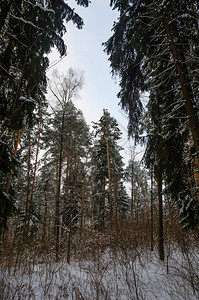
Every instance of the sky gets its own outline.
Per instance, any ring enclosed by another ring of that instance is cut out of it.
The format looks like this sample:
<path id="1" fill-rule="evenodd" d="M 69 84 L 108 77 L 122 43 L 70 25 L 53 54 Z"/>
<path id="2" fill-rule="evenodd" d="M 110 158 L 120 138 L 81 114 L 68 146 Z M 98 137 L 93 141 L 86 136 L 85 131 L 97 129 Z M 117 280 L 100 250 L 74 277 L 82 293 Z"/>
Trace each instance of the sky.
<path id="1" fill-rule="evenodd" d="M 103 109 L 107 109 L 113 118 L 114 117 L 117 121 L 119 127 L 123 134 L 120 144 L 124 149 L 121 154 L 123 155 L 125 164 L 130 159 L 129 150 L 130 145 L 127 135 L 127 128 L 128 120 L 127 116 L 118 104 L 120 100 L 116 97 L 119 90 L 119 84 L 116 79 L 112 78 L 110 65 L 107 54 L 103 51 L 105 47 L 101 45 L 111 37 L 113 24 L 118 18 L 118 11 L 113 11 L 109 5 L 109 0 L 91 0 L 90 6 L 86 8 L 76 5 L 74 0 L 67 1 L 71 7 L 75 8 L 75 11 L 84 19 L 84 27 L 80 30 L 76 28 L 74 24 L 70 22 L 66 25 L 67 29 L 67 32 L 64 37 L 64 40 L 67 46 L 67 56 L 54 66 L 62 73 L 66 73 L 70 67 L 84 71 L 85 82 L 83 88 L 80 92 L 81 98 L 74 102 L 75 106 L 82 110 L 87 123 L 92 127 L 92 121 L 97 122 L 103 114 Z M 51 63 L 59 59 L 59 54 L 54 50 L 49 56 Z"/>

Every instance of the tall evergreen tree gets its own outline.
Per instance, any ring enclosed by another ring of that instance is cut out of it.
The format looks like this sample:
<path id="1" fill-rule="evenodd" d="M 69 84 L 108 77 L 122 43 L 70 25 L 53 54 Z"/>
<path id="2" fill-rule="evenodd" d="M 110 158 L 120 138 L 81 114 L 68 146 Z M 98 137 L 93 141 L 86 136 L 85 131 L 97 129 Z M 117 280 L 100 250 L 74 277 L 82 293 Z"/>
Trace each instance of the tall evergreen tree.
<path id="1" fill-rule="evenodd" d="M 9 153 L 14 153 L 13 146 L 13 142 L 10 138 L 15 132 L 25 127 L 30 127 L 36 122 L 35 115 L 36 110 L 41 116 L 43 108 L 46 104 L 45 95 L 47 83 L 46 78 L 46 71 L 49 65 L 49 61 L 47 55 L 55 45 L 61 56 L 66 55 L 66 46 L 63 40 L 63 34 L 67 31 L 64 22 L 72 21 L 80 29 L 83 25 L 83 21 L 67 3 L 63 0 L 53 1 L 49 0 L 45 1 L 17 1 L 13 0 L 11 1 L 1 0 L 0 16 L 0 76 L 1 80 L 0 89 L 0 145 L 1 151 L 0 156 L 0 160 L 4 159 L 5 163 L 1 165 L 1 180 L 4 184 L 7 177 L 9 177 L 10 165 L 9 161 L 16 162 Z M 1 217 L 7 219 L 9 207 L 5 194 L 5 188 L 2 187 L 0 194 L 3 203 L 1 209 Z M 90 1 L 87 0 L 77 1 L 78 4 L 86 7 Z"/>
<path id="2" fill-rule="evenodd" d="M 93 127 L 95 131 L 95 140 L 94 145 L 92 151 L 92 175 L 91 175 L 94 179 L 94 186 L 93 190 L 94 194 L 94 212 L 96 220 L 96 225 L 102 229 L 105 225 L 105 221 L 113 222 L 113 218 L 116 218 L 117 214 L 122 211 L 122 200 L 120 198 L 120 207 L 118 211 L 118 199 L 119 192 L 121 195 L 124 188 L 122 185 L 123 169 L 123 165 L 122 158 L 119 152 L 121 148 L 118 144 L 121 134 L 116 121 L 113 117 L 111 117 L 108 111 L 104 109 L 103 115 L 98 122 L 94 123 Z M 124 203 L 123 210 L 125 210 L 125 205 Z"/>
<path id="3" fill-rule="evenodd" d="M 147 0 L 139 1 L 128 1 L 114 0 L 110 2 L 113 8 L 119 9 L 120 14 L 119 21 L 113 26 L 114 34 L 105 44 L 107 53 L 110 54 L 110 58 L 112 70 L 121 77 L 121 90 L 118 95 L 121 100 L 122 106 L 129 111 L 129 127 L 130 133 L 138 134 L 139 124 L 139 119 L 142 109 L 142 105 L 140 97 L 140 92 L 152 89 L 163 85 L 169 80 L 170 76 L 174 75 L 176 80 L 176 84 L 175 88 L 179 90 L 178 99 L 184 100 L 185 113 L 189 120 L 189 124 L 194 142 L 196 153 L 199 159 L 199 128 L 198 115 L 196 107 L 198 100 L 198 96 L 196 91 L 198 71 L 194 63 L 197 57 L 198 39 L 198 6 L 197 1 L 181 1 L 177 9 L 175 1 L 166 1 L 152 2 Z M 168 93 L 174 88 L 171 85 L 166 92 Z M 173 103 L 177 100 L 175 96 Z M 170 71 L 168 78 L 168 69 Z"/>
<path id="4" fill-rule="evenodd" d="M 72 101 L 77 97 L 83 84 L 83 76 L 81 72 L 78 72 L 72 69 L 69 69 L 66 75 L 61 75 L 56 71 L 49 85 L 53 98 L 56 104 L 52 109 L 52 117 L 50 121 L 51 124 L 47 130 L 45 137 L 44 137 L 48 153 L 51 157 L 51 163 L 55 165 L 56 173 L 54 176 L 56 180 L 55 207 L 56 254 L 56 259 L 59 260 L 59 242 L 61 231 L 60 229 L 70 225 L 72 221 L 78 215 L 81 197 L 80 191 L 82 188 L 83 164 L 82 160 L 85 156 L 89 145 L 89 140 L 88 127 L 83 117 L 82 112 L 75 107 Z"/>
<path id="5" fill-rule="evenodd" d="M 197 81 L 198 73 L 195 62 L 198 56 L 198 42 L 197 38 L 199 33 L 198 28 L 198 6 L 197 1 L 181 1 L 177 8 L 175 1 L 165 1 L 153 2 L 145 0 L 143 1 L 126 1 L 114 0 L 110 2 L 114 9 L 119 9 L 120 15 L 119 21 L 114 26 L 114 35 L 105 43 L 107 53 L 110 54 L 110 59 L 113 73 L 118 74 L 121 78 L 120 84 L 121 90 L 118 95 L 121 100 L 122 107 L 129 112 L 129 134 L 139 135 L 143 109 L 142 102 L 142 93 L 146 91 L 150 93 L 150 102 L 154 102 L 149 113 L 153 114 L 157 102 L 159 109 L 160 116 L 156 114 L 156 118 L 161 118 L 161 128 L 156 125 L 156 132 L 154 132 L 157 146 L 164 143 L 164 148 L 167 153 L 166 156 L 161 155 L 161 150 L 157 159 L 167 168 L 167 174 L 176 174 L 176 164 L 180 162 L 178 171 L 180 172 L 181 168 L 184 164 L 183 151 L 184 145 L 187 141 L 189 132 L 191 132 L 195 150 L 194 151 L 195 156 L 199 159 L 199 135 Z M 183 186 L 184 179 L 180 176 L 181 180 L 175 190 L 178 196 L 173 199 L 183 202 L 183 206 L 187 207 L 186 202 L 187 187 Z M 177 161 L 174 160 L 176 150 L 169 146 L 174 136 L 178 136 L 179 150 Z M 169 186 L 173 182 L 172 177 L 168 175 L 167 182 Z M 148 138 L 151 142 L 154 135 Z M 193 216 L 191 208 L 189 214 Z M 177 187 L 181 186 L 181 191 Z"/>

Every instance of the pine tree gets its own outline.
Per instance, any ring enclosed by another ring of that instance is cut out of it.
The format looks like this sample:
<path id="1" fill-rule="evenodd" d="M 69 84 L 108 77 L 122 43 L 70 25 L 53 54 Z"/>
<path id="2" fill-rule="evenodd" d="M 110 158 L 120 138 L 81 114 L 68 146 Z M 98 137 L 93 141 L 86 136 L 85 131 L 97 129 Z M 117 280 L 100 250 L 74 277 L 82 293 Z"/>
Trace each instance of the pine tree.
<path id="1" fill-rule="evenodd" d="M 52 108 L 52 115 L 49 121 L 50 125 L 47 129 L 46 134 L 43 138 L 45 142 L 48 154 L 56 172 L 54 175 L 56 181 L 55 204 L 55 225 L 56 247 L 56 259 L 59 260 L 60 248 L 60 235 L 66 236 L 67 232 L 65 229 L 69 227 L 69 231 L 71 234 L 73 225 L 77 222 L 81 204 L 83 183 L 84 165 L 83 161 L 86 155 L 87 150 L 89 146 L 89 129 L 83 117 L 82 112 L 75 107 L 72 101 L 77 97 L 83 84 L 83 74 L 70 68 L 65 76 L 60 74 L 56 71 L 53 75 L 53 78 L 49 85 L 53 98 L 56 104 Z"/>
<path id="2" fill-rule="evenodd" d="M 122 158 L 119 152 L 121 148 L 118 144 L 121 134 L 116 121 L 113 117 L 111 117 L 108 111 L 104 109 L 103 115 L 98 122 L 94 123 L 93 127 L 95 131 L 95 139 L 92 151 L 92 171 L 91 175 L 94 180 L 94 185 L 93 189 L 94 197 L 94 210 L 95 224 L 97 228 L 102 229 L 106 226 L 107 220 L 112 224 L 113 219 L 116 219 L 119 214 L 124 214 L 128 205 L 125 201 L 126 195 L 122 200 L 121 196 L 125 189 L 122 184 L 123 172 L 123 165 Z"/>

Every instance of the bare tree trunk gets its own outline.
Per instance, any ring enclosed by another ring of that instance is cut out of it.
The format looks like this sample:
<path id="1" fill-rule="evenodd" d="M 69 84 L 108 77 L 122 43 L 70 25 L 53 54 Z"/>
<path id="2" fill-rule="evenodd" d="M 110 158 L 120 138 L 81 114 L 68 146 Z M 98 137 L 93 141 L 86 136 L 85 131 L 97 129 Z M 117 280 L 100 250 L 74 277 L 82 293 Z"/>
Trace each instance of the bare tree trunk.
<path id="1" fill-rule="evenodd" d="M 194 199 L 193 187 L 193 183 L 191 179 L 192 175 L 191 172 L 192 171 L 188 168 L 188 173 L 187 180 L 189 184 L 190 189 L 192 198 Z M 185 154 L 184 152 L 184 157 L 186 166 L 189 167 L 188 166 L 188 162 Z"/>
<path id="2" fill-rule="evenodd" d="M 68 240 L 67 257 L 67 263 L 70 264 L 71 253 L 72 237 L 72 231 L 73 219 L 74 205 L 74 200 L 72 200 L 73 202 L 68 202 L 69 206 L 68 205 L 69 215 L 69 231 Z M 69 175 L 69 179 L 71 175 L 72 164 L 70 164 Z"/>
<path id="3" fill-rule="evenodd" d="M 111 183 L 110 169 L 109 154 L 108 138 L 108 133 L 106 133 L 106 138 L 107 154 L 107 161 L 108 173 L 108 177 L 109 191 L 109 195 L 110 211 L 110 223 L 112 227 L 113 208 L 112 205 L 112 198 Z"/>
<path id="4" fill-rule="evenodd" d="M 30 181 L 30 169 L 31 153 L 30 136 L 30 132 L 28 132 L 28 166 L 27 179 L 27 183 L 26 198 L 26 202 L 25 217 L 23 233 L 23 238 L 24 242 L 26 238 L 27 222 L 28 213 L 29 201 L 29 197 Z"/>
<path id="5" fill-rule="evenodd" d="M 44 215 L 43 224 L 43 228 L 42 241 L 44 245 L 46 240 L 46 236 L 47 220 L 47 215 L 48 205 L 47 207 L 48 199 L 48 190 L 47 192 L 48 186 L 48 179 L 45 184 L 44 192 L 45 202 L 45 208 Z"/>
<path id="6" fill-rule="evenodd" d="M 154 249 L 154 234 L 153 219 L 153 171 L 151 167 L 151 251 L 155 250 Z"/>
<path id="7" fill-rule="evenodd" d="M 58 263 L 59 259 L 59 244 L 60 226 L 60 208 L 59 197 L 60 193 L 61 177 L 61 170 L 60 159 L 58 164 L 58 161 L 57 164 L 57 172 L 56 176 L 57 182 L 56 187 L 55 204 L 55 250 L 56 260 Z"/>
<path id="8" fill-rule="evenodd" d="M 134 199 L 134 168 L 132 154 L 131 152 L 131 164 L 132 162 L 131 169 L 132 169 L 131 172 L 132 172 L 131 175 L 131 216 L 133 220 L 134 218 L 134 210 L 135 206 Z"/>
<path id="9" fill-rule="evenodd" d="M 67 263 L 70 264 L 71 255 L 71 251 L 72 237 L 72 220 L 70 221 L 69 230 L 68 241 L 67 256 Z M 70 213 L 70 219 L 72 219 L 72 215 Z"/>
<path id="10" fill-rule="evenodd" d="M 195 183 L 197 194 L 197 198 L 199 202 L 199 193 L 198 189 L 199 181 L 199 166 L 198 159 L 196 158 L 194 159 L 191 153 L 191 140 L 189 139 L 190 155 L 193 168 L 194 176 Z"/>
<path id="11" fill-rule="evenodd" d="M 80 226 L 80 230 L 82 230 L 83 221 L 84 205 L 85 191 L 86 183 L 87 167 L 88 157 L 90 149 L 89 148 L 87 154 L 86 159 L 85 170 L 84 179 L 83 188 L 82 195 L 81 210 L 81 219 Z"/>
<path id="12" fill-rule="evenodd" d="M 143 197 L 144 195 L 145 209 L 146 216 L 147 226 L 149 223 L 149 211 L 148 203 L 147 199 L 148 201 L 147 196 L 147 191 L 144 190 L 144 186 L 142 189 Z"/>
<path id="13" fill-rule="evenodd" d="M 115 172 L 114 173 L 114 193 L 113 191 L 114 197 L 114 220 L 116 223 L 117 226 L 117 176 Z"/>
<path id="14" fill-rule="evenodd" d="M 33 180 L 31 194 L 29 208 L 27 222 L 27 233 L 28 235 L 30 221 L 31 211 L 33 199 L 33 194 L 34 190 L 35 180 L 36 176 L 37 164 L 39 149 L 40 136 L 41 126 L 41 122 L 40 120 L 39 129 L 38 135 L 37 146 L 36 155 L 35 162 L 34 171 Z"/>
<path id="15" fill-rule="evenodd" d="M 163 209 L 162 192 L 162 173 L 161 168 L 159 165 L 158 177 L 157 181 L 158 193 L 159 213 L 158 220 L 158 246 L 159 256 L 160 260 L 164 261 L 164 244 L 163 227 Z"/>
<path id="16" fill-rule="evenodd" d="M 55 233 L 56 239 L 55 252 L 56 260 L 58 263 L 59 259 L 59 248 L 60 230 L 60 195 L 61 181 L 62 169 L 63 151 L 63 135 L 65 116 L 65 111 L 63 111 L 61 128 L 60 139 L 60 143 L 59 160 L 57 168 L 57 183 L 56 187 L 55 204 Z"/>
<path id="17" fill-rule="evenodd" d="M 69 208 L 68 198 L 68 194 L 70 185 L 70 173 L 71 161 L 70 163 L 71 157 L 71 134 L 72 136 L 71 128 L 69 128 L 69 137 L 68 148 L 66 152 L 67 159 L 66 172 L 66 183 L 65 196 L 63 206 L 63 216 L 62 220 L 63 220 L 62 234 L 63 234 L 65 225 L 66 225 L 67 221 L 67 204 Z"/>

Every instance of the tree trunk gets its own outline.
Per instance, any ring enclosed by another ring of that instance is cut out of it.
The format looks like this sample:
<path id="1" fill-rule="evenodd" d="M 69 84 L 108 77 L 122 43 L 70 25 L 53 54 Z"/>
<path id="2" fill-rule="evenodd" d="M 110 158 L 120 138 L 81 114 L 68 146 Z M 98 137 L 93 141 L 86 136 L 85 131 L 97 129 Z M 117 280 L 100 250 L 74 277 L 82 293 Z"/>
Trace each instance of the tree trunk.
<path id="1" fill-rule="evenodd" d="M 47 192 L 48 186 L 48 179 L 47 179 L 44 190 L 45 202 L 45 209 L 44 213 L 43 226 L 42 242 L 45 246 L 46 239 L 46 235 L 47 221 L 47 213 L 48 205 L 47 207 L 48 199 L 48 190 Z"/>
<path id="2" fill-rule="evenodd" d="M 85 191 L 86 183 L 87 167 L 88 157 L 90 149 L 89 148 L 87 153 L 86 160 L 85 171 L 84 178 L 83 189 L 82 193 L 82 197 L 81 210 L 81 217 L 80 230 L 82 230 L 83 220 L 84 203 Z"/>
<path id="3" fill-rule="evenodd" d="M 154 234 L 153 219 L 153 171 L 151 167 L 151 251 L 155 250 L 154 249 Z"/>
<path id="4" fill-rule="evenodd" d="M 5 193 L 8 194 L 9 192 L 11 182 L 12 178 L 13 170 L 11 169 L 10 173 L 11 173 L 8 179 L 6 184 Z M 19 143 L 21 130 L 18 130 L 17 141 L 16 139 L 15 147 L 14 156 L 16 156 L 17 152 L 18 145 Z"/>
<path id="5" fill-rule="evenodd" d="M 68 241 L 67 256 L 67 263 L 70 264 L 71 252 L 72 237 L 72 220 L 70 222 L 69 230 Z M 71 217 L 70 215 L 70 219 L 72 219 L 72 215 Z"/>
<path id="6" fill-rule="evenodd" d="M 60 215 L 59 216 L 60 209 L 59 200 L 60 190 L 61 172 L 60 164 L 59 166 L 57 162 L 57 176 L 56 174 L 57 180 L 56 188 L 55 205 L 55 235 L 56 241 L 55 239 L 56 244 L 55 246 L 56 258 L 57 263 L 59 260 L 59 235 L 60 219 L 59 221 Z"/>
<path id="7" fill-rule="evenodd" d="M 60 137 L 60 145 L 59 158 L 57 174 L 57 183 L 56 187 L 55 204 L 55 228 L 56 244 L 55 248 L 56 256 L 56 260 L 58 263 L 59 259 L 59 248 L 60 230 L 60 193 L 61 181 L 62 169 L 63 151 L 63 135 L 65 119 L 65 111 L 63 111 L 61 128 Z"/>
<path id="8" fill-rule="evenodd" d="M 30 132 L 28 132 L 28 164 L 27 181 L 27 185 L 26 198 L 26 202 L 25 219 L 24 223 L 23 238 L 24 242 L 26 238 L 27 222 L 28 215 L 29 199 L 30 182 L 30 171 L 31 155 L 31 149 L 30 140 L 31 142 L 30 137 Z"/>
<path id="9" fill-rule="evenodd" d="M 197 194 L 197 198 L 199 202 L 199 193 L 198 189 L 199 181 L 199 165 L 198 161 L 199 162 L 197 158 L 194 159 L 194 158 L 191 153 L 191 140 L 189 139 L 190 156 L 193 168 L 194 176 L 195 183 Z"/>
<path id="10" fill-rule="evenodd" d="M 114 174 L 114 194 L 113 192 L 114 196 L 114 220 L 116 223 L 117 226 L 117 182 L 118 184 L 117 179 L 117 175 L 115 171 Z"/>
<path id="11" fill-rule="evenodd" d="M 173 215 L 170 201 L 168 193 L 167 195 L 166 193 L 165 198 L 168 206 L 169 214 L 170 224 L 170 228 L 172 228 L 173 222 Z"/>
<path id="12" fill-rule="evenodd" d="M 41 126 L 41 122 L 40 120 L 39 129 L 38 135 L 37 146 L 36 155 L 35 162 L 34 171 L 33 180 L 31 194 L 29 208 L 27 222 L 27 233 L 28 235 L 30 221 L 31 211 L 33 199 L 33 195 L 35 182 L 36 175 L 37 165 L 38 158 L 39 148 L 40 136 Z"/>
<path id="13" fill-rule="evenodd" d="M 17 234 L 17 229 L 20 223 L 20 214 L 18 214 L 17 219 L 16 225 L 15 227 L 15 231 L 12 243 L 12 249 L 14 249 L 14 246 Z M 21 210 L 22 206 L 23 198 L 25 187 L 26 186 L 23 186 L 21 195 L 19 205 L 18 207 L 19 211 Z"/>
<path id="14" fill-rule="evenodd" d="M 108 173 L 108 177 L 109 191 L 109 195 L 110 211 L 110 224 L 112 225 L 113 210 L 112 203 L 112 198 L 111 183 L 110 169 L 109 154 L 108 138 L 108 133 L 106 133 L 106 138 L 107 154 L 107 161 Z"/>
<path id="15" fill-rule="evenodd" d="M 194 99 L 190 82 L 188 74 L 188 71 L 186 67 L 185 59 L 183 53 L 179 54 L 180 51 L 178 49 L 173 39 L 173 38 L 169 24 L 169 23 L 166 19 L 164 22 L 166 33 L 170 43 L 170 47 L 175 64 L 176 70 L 179 77 L 179 81 L 181 86 L 181 88 L 185 101 L 185 106 L 187 114 L 189 118 L 189 123 L 194 143 L 196 151 L 196 153 L 198 161 L 199 161 L 199 124 L 197 114 L 197 110 L 195 106 L 194 105 Z"/>
<path id="16" fill-rule="evenodd" d="M 68 241 L 67 258 L 67 263 L 70 264 L 71 250 L 72 240 L 72 236 L 73 232 L 72 231 L 73 227 L 72 229 L 73 222 L 74 206 L 74 199 L 72 200 L 73 202 L 71 203 L 72 202 L 68 202 L 69 206 L 68 205 L 69 215 L 69 230 Z M 70 178 L 72 169 L 72 164 L 70 164 L 69 174 L 69 178 Z"/>
<path id="17" fill-rule="evenodd" d="M 71 159 L 71 137 L 72 133 L 71 130 L 71 126 L 69 129 L 69 137 L 68 148 L 66 152 L 67 159 L 66 172 L 66 185 L 64 201 L 63 206 L 63 224 L 62 235 L 64 231 L 65 230 L 63 230 L 67 223 L 67 209 L 69 209 L 68 196 L 70 184 L 70 177 Z M 68 208 L 67 206 L 68 204 Z"/>
<path id="18" fill-rule="evenodd" d="M 147 194 L 147 188 L 146 186 L 146 191 L 144 190 L 144 186 L 142 189 L 143 197 L 144 195 L 145 209 L 146 217 L 147 225 L 149 225 L 149 212 L 148 201 L 147 197 L 148 199 Z"/>
<path id="19" fill-rule="evenodd" d="M 134 219 L 134 210 L 135 206 L 134 201 L 134 168 L 132 154 L 131 155 L 131 164 L 132 162 L 131 169 L 132 167 L 131 174 L 131 215 L 133 221 Z"/>
<path id="20" fill-rule="evenodd" d="M 160 165 L 159 167 L 158 176 L 157 180 L 158 196 L 159 209 L 158 224 L 158 246 L 159 256 L 160 260 L 164 261 L 164 244 L 163 227 L 163 209 L 162 192 L 162 173 Z"/>

